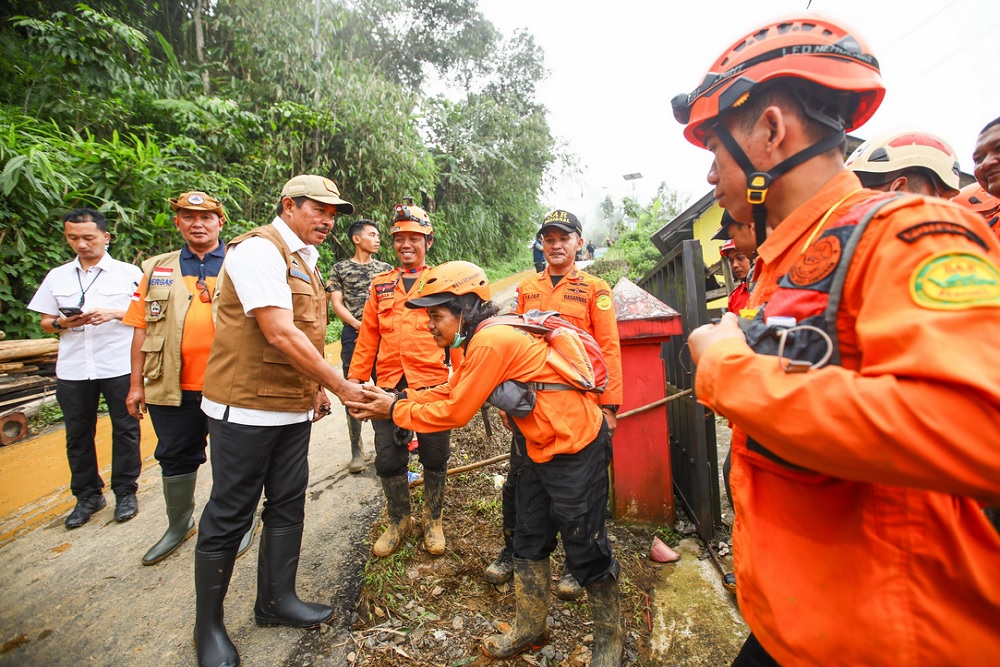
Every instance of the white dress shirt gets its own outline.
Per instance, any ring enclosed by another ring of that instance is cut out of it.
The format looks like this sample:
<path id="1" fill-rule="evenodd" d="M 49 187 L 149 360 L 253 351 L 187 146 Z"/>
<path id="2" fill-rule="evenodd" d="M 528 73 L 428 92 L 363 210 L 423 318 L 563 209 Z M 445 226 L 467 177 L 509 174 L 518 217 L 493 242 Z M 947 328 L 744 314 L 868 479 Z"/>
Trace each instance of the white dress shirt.
<path id="1" fill-rule="evenodd" d="M 293 309 L 291 291 L 287 282 L 287 265 L 280 251 L 271 241 L 261 237 L 252 237 L 242 242 L 227 252 L 224 263 L 224 280 L 231 281 L 247 317 L 253 317 L 253 309 L 273 306 L 289 310 Z M 301 412 L 271 411 L 228 406 L 202 397 L 202 411 L 212 419 L 223 420 L 227 406 L 229 409 L 228 422 L 253 426 L 280 426 L 312 420 L 313 411 Z M 272 223 L 289 249 L 303 260 L 313 275 L 320 254 L 314 246 L 305 244 L 279 216 Z"/>
<path id="2" fill-rule="evenodd" d="M 42 314 L 60 316 L 59 307 L 77 307 L 84 295 L 82 310 L 87 312 L 97 309 L 127 310 L 132 296 L 142 276 L 141 268 L 114 259 L 105 252 L 99 263 L 87 270 L 83 269 L 78 258 L 49 272 L 28 305 L 28 309 Z M 60 335 L 56 374 L 62 380 L 88 380 L 112 378 L 129 374 L 131 369 L 130 356 L 133 329 L 116 320 L 97 325 L 87 325 L 63 331 Z"/>

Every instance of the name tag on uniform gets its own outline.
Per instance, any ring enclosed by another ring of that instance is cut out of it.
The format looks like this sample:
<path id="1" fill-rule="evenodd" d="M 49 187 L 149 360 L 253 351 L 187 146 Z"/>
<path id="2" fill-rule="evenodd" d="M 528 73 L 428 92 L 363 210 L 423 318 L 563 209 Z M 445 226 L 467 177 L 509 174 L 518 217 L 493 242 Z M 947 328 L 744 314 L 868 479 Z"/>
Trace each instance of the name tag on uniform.
<path id="1" fill-rule="evenodd" d="M 173 269 L 169 267 L 156 267 L 153 270 L 149 283 L 150 286 L 171 286 L 173 282 Z"/>
<path id="2" fill-rule="evenodd" d="M 290 271 L 290 276 L 298 278 L 308 283 L 312 283 L 309 275 L 298 269 L 292 268 Z"/>

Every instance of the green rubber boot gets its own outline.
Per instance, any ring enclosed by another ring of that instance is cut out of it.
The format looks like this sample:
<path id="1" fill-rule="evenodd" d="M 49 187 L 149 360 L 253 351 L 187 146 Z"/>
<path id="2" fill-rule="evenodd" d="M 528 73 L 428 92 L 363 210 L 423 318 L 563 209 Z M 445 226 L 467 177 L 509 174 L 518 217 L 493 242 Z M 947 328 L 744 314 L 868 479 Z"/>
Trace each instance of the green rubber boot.
<path id="1" fill-rule="evenodd" d="M 433 555 L 440 555 L 444 553 L 446 546 L 446 541 L 443 531 L 442 516 L 447 474 L 443 472 L 432 472 L 424 470 L 425 484 L 424 501 L 424 545 L 427 552 Z"/>
<path id="2" fill-rule="evenodd" d="M 197 471 L 187 474 L 162 478 L 166 513 L 168 521 L 168 528 L 159 541 L 150 548 L 142 558 L 142 565 L 149 566 L 161 562 L 179 548 L 181 544 L 197 532 L 193 518 L 194 498 L 197 476 Z"/>
<path id="3" fill-rule="evenodd" d="M 408 479 L 405 473 L 404 475 L 380 478 L 386 499 L 389 522 L 386 529 L 373 548 L 373 552 L 376 557 L 386 557 L 394 553 L 402 543 L 410 529 L 410 503 Z"/>
<path id="4" fill-rule="evenodd" d="M 594 646 L 591 667 L 618 667 L 622 664 L 623 646 L 620 605 L 620 591 L 617 579 L 610 575 L 598 581 L 594 582 L 586 586 L 594 623 Z"/>
<path id="5" fill-rule="evenodd" d="M 514 572 L 516 611 L 515 621 L 509 632 L 488 637 L 483 641 L 482 650 L 488 656 L 495 659 L 510 658 L 530 649 L 535 651 L 548 643 L 548 631 L 546 620 L 550 599 L 550 564 L 548 558 L 535 562 L 514 557 Z"/>
<path id="6" fill-rule="evenodd" d="M 361 422 L 350 415 L 349 411 L 346 407 L 347 413 L 347 420 L 352 457 L 349 466 L 349 473 L 356 474 L 363 472 L 366 468 L 364 453 L 361 443 Z"/>

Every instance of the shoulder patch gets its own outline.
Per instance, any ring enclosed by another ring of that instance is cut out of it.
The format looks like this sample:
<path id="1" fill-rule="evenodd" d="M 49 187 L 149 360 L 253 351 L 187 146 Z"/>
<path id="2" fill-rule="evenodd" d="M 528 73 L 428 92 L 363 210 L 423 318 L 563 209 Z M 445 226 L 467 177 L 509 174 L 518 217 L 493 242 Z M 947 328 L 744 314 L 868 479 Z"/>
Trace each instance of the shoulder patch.
<path id="1" fill-rule="evenodd" d="M 907 243 L 913 243 L 926 235 L 953 235 L 962 236 L 977 244 L 986 251 L 987 245 L 984 240 L 971 230 L 957 223 L 942 221 L 929 221 L 913 225 L 898 233 L 897 237 Z"/>
<path id="2" fill-rule="evenodd" d="M 598 296 L 596 300 L 596 305 L 599 310 L 606 311 L 612 308 L 613 302 L 611 296 L 607 294 L 603 294 Z"/>
<path id="3" fill-rule="evenodd" d="M 822 237 L 808 247 L 802 255 L 793 265 L 786 276 L 792 284 L 798 286 L 812 285 L 824 279 L 834 271 L 839 263 L 842 250 L 841 241 L 835 234 Z"/>
<path id="4" fill-rule="evenodd" d="M 968 253 L 939 253 L 928 258 L 915 269 L 910 281 L 910 295 L 916 305 L 935 310 L 959 310 L 980 307 L 1000 307 L 1000 270 L 986 258 Z"/>

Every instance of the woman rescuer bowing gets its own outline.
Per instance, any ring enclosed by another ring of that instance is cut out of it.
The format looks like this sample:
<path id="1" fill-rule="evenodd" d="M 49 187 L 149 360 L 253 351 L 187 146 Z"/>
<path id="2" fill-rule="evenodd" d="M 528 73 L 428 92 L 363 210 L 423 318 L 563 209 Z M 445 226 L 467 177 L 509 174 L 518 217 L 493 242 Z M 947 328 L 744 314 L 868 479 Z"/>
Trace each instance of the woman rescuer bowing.
<path id="1" fill-rule="evenodd" d="M 489 283 L 483 270 L 472 263 L 454 260 L 429 270 L 415 295 L 406 301 L 407 308 L 426 308 L 435 342 L 441 347 L 463 347 L 466 358 L 447 383 L 429 389 L 388 392 L 373 386 L 364 387 L 365 403 L 347 402 L 356 419 L 392 419 L 400 427 L 417 431 L 437 431 L 466 425 L 503 382 L 518 381 L 522 387 L 562 385 L 564 389 L 536 391 L 534 408 L 512 416 L 526 438 L 529 458 L 517 490 L 518 523 L 514 545 L 516 618 L 509 632 L 485 638 L 483 651 L 493 658 L 507 658 L 548 642 L 546 618 L 550 597 L 550 557 L 560 533 L 570 570 L 587 591 L 593 612 L 595 641 L 592 666 L 609 667 L 620 665 L 622 652 L 618 568 L 604 527 L 609 484 L 607 469 L 612 454 L 606 421 L 597 403 L 583 392 L 566 387 L 564 377 L 548 362 L 549 344 L 540 336 L 513 326 L 479 326 L 499 311 L 489 299 Z"/>

